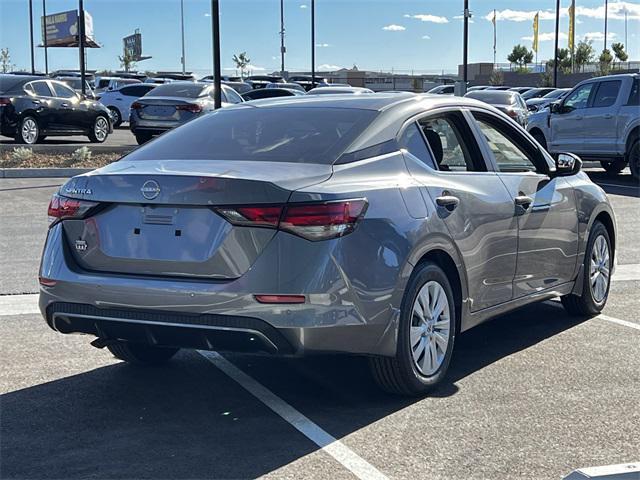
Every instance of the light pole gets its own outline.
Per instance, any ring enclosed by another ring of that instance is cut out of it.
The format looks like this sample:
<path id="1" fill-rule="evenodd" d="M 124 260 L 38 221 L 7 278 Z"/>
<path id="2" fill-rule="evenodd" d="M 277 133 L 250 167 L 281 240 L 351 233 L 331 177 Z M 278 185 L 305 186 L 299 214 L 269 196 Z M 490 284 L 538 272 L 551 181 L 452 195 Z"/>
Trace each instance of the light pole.
<path id="1" fill-rule="evenodd" d="M 221 108 L 221 73 L 220 50 L 220 37 L 219 14 L 219 0 L 211 0 L 212 35 L 213 68 L 214 84 L 214 108 L 216 109 Z"/>
<path id="2" fill-rule="evenodd" d="M 184 0 L 180 0 L 181 6 L 181 37 L 182 51 L 181 62 L 182 66 L 182 70 L 183 76 L 186 72 L 186 68 L 185 49 L 184 24 Z"/>
<path id="3" fill-rule="evenodd" d="M 556 20 L 555 29 L 554 62 L 554 75 L 553 73 L 554 81 L 554 87 L 558 88 L 557 87 L 558 71 L 558 44 L 559 28 L 560 6 L 560 0 L 556 0 Z"/>
<path id="4" fill-rule="evenodd" d="M 464 17 L 463 40 L 463 73 L 464 91 L 466 91 L 466 87 L 468 79 L 468 31 L 469 9 L 469 4 L 468 0 L 464 0 Z"/>
<path id="5" fill-rule="evenodd" d="M 608 0 L 605 0 L 605 12 L 604 23 L 605 21 L 604 28 L 604 46 L 603 51 L 607 49 L 607 37 L 608 17 Z"/>
<path id="6" fill-rule="evenodd" d="M 80 65 L 81 85 L 81 92 L 83 96 L 86 94 L 85 75 L 86 77 L 85 70 L 85 24 L 84 9 L 83 0 L 79 0 L 78 34 L 79 60 Z"/>
<path id="7" fill-rule="evenodd" d="M 45 74 L 48 75 L 48 50 L 47 43 L 46 20 L 46 0 L 42 0 L 43 16 L 43 44 L 44 48 L 45 68 Z"/>
<path id="8" fill-rule="evenodd" d="M 35 72 L 34 45 L 33 28 L 33 9 L 32 0 L 29 0 L 29 11 L 30 33 L 30 43 L 31 65 L 31 71 L 33 75 Z"/>
<path id="9" fill-rule="evenodd" d="M 284 0 L 280 0 L 280 22 L 281 52 L 281 75 L 284 79 L 285 73 L 285 54 L 286 50 L 285 45 L 285 38 L 284 15 Z"/>
<path id="10" fill-rule="evenodd" d="M 311 71 L 312 83 L 311 88 L 315 88 L 315 0 L 311 0 Z"/>

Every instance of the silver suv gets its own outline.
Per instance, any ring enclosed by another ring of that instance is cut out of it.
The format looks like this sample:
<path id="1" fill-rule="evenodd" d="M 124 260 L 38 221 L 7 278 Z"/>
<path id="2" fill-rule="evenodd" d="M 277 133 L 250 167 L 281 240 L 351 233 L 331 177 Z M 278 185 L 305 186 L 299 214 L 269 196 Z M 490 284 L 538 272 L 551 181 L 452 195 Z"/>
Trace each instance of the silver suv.
<path id="1" fill-rule="evenodd" d="M 541 145 L 545 146 L 550 153 L 555 154 L 565 151 L 576 153 L 586 160 L 598 160 L 608 173 L 619 173 L 628 164 L 635 179 L 640 179 L 640 99 L 639 84 L 640 74 L 622 74 L 595 78 L 581 82 L 561 101 L 551 105 L 550 109 L 529 116 L 528 130 Z"/>

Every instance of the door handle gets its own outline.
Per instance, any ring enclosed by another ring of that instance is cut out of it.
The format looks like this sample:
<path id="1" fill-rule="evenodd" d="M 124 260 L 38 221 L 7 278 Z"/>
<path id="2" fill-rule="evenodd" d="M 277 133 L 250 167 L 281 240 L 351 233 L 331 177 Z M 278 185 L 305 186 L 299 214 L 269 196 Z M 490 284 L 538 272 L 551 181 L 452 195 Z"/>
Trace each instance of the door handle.
<path id="1" fill-rule="evenodd" d="M 32 100 L 32 104 L 36 105 L 40 105 L 42 103 L 38 100 Z"/>
<path id="2" fill-rule="evenodd" d="M 460 201 L 457 197 L 450 195 L 443 195 L 435 199 L 437 205 L 445 208 L 450 211 L 452 211 L 459 205 Z"/>
<path id="3" fill-rule="evenodd" d="M 69 104 L 67 103 L 62 103 L 61 106 L 63 108 L 69 108 Z"/>
<path id="4" fill-rule="evenodd" d="M 605 119 L 609 119 L 613 118 L 613 115 L 611 114 L 605 114 L 604 117 Z"/>
<path id="5" fill-rule="evenodd" d="M 518 206 L 522 207 L 525 211 L 526 210 L 530 207 L 534 200 L 530 197 L 525 195 L 520 195 L 514 198 L 514 203 Z"/>

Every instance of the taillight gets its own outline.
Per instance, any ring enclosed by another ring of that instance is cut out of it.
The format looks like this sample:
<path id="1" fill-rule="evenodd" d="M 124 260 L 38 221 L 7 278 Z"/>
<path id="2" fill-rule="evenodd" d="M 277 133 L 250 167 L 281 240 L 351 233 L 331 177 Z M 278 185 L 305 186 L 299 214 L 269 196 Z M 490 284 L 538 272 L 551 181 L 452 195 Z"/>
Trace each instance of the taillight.
<path id="1" fill-rule="evenodd" d="M 188 111 L 192 113 L 200 113 L 202 110 L 202 106 L 198 104 L 183 104 L 179 105 L 176 105 L 176 110 L 181 111 Z"/>
<path id="2" fill-rule="evenodd" d="M 57 194 L 54 194 L 51 199 L 48 209 L 48 216 L 51 224 L 64 219 L 77 219 L 84 218 L 89 212 L 89 211 L 98 206 L 98 203 L 64 197 Z"/>
<path id="3" fill-rule="evenodd" d="M 0 97 L 0 106 L 4 106 L 12 104 L 11 103 L 11 99 L 9 98 L 4 97 Z"/>
<path id="4" fill-rule="evenodd" d="M 508 116 L 512 118 L 517 119 L 518 117 L 518 112 L 512 109 L 508 109 L 505 111 Z"/>
<path id="5" fill-rule="evenodd" d="M 292 204 L 273 206 L 248 206 L 226 207 L 217 208 L 216 211 L 228 221 L 235 225 L 273 228 L 288 232 L 312 241 L 317 241 L 340 237 L 351 233 L 365 213 L 368 205 L 365 199 L 348 200 L 322 203 L 314 203 Z"/>
<path id="6" fill-rule="evenodd" d="M 137 102 L 133 102 L 130 108 L 133 110 L 137 110 L 143 108 L 143 105 L 141 103 Z"/>

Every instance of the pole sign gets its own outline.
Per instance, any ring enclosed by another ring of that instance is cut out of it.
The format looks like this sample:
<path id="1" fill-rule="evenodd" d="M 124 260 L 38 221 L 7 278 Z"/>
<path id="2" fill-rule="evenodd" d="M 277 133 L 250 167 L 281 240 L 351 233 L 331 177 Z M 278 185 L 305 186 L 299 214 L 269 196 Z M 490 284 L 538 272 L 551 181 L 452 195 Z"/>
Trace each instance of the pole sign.
<path id="1" fill-rule="evenodd" d="M 41 17 L 43 45 L 46 37 L 46 47 L 75 47 L 78 43 L 78 12 L 74 10 L 52 14 L 45 17 Z M 91 15 L 85 11 L 85 39 L 91 42 L 93 41 L 93 21 Z"/>
<path id="2" fill-rule="evenodd" d="M 133 61 L 140 61 L 142 58 L 142 35 L 139 33 L 135 33 L 123 38 L 123 48 L 125 55 L 127 54 L 133 58 Z"/>

